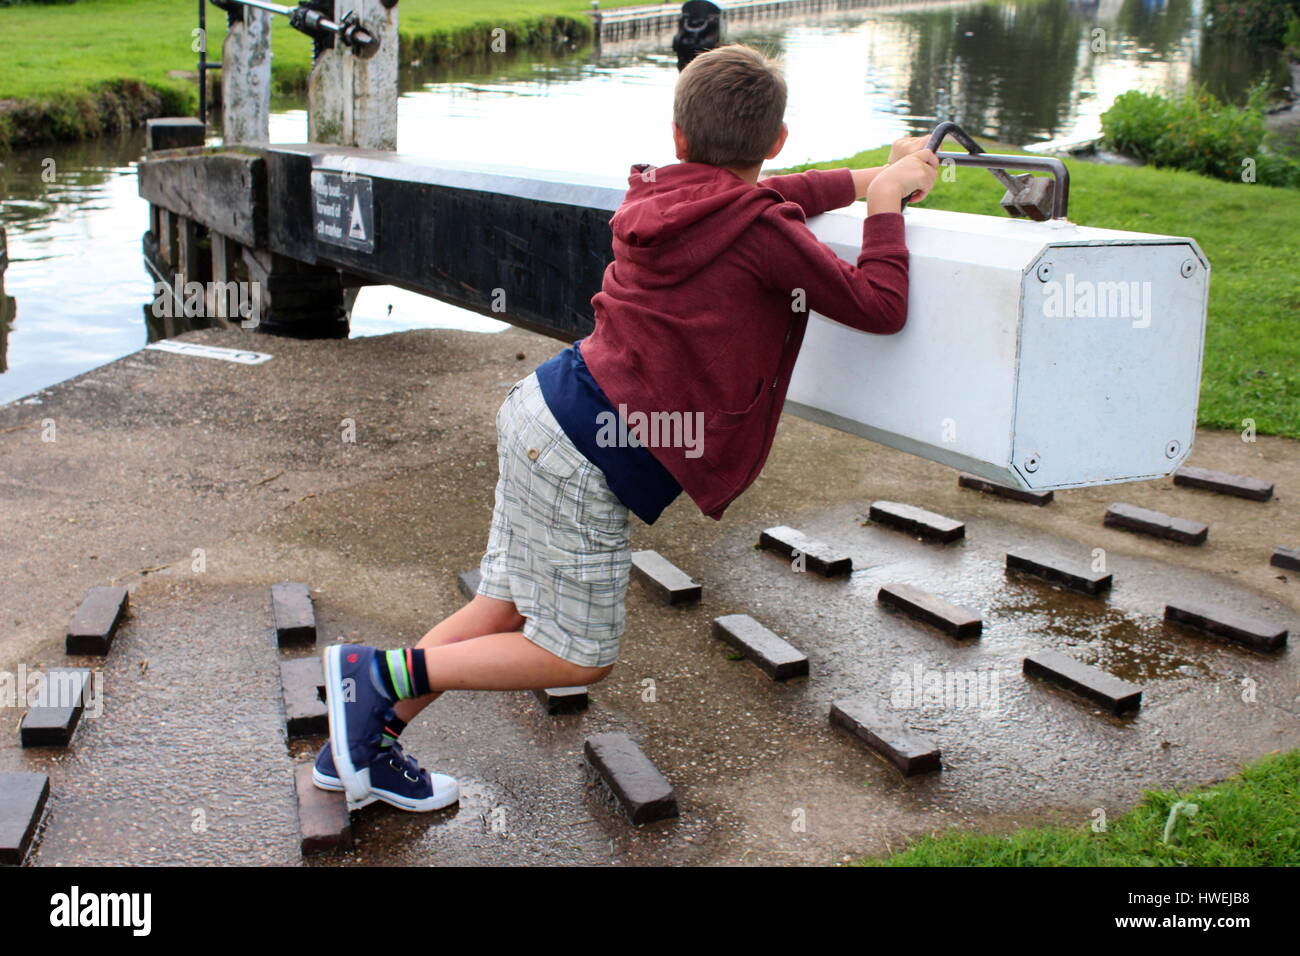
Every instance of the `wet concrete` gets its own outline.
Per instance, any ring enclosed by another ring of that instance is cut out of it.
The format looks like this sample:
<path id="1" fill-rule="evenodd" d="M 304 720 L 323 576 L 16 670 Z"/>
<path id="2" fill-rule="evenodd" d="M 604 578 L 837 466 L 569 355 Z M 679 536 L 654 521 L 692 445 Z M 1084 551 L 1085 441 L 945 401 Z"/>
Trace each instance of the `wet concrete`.
<path id="1" fill-rule="evenodd" d="M 409 727 L 403 741 L 428 765 L 461 778 L 460 809 L 422 817 L 376 805 L 355 816 L 356 851 L 317 863 L 821 863 L 899 848 L 908 838 L 953 826 L 1000 830 L 1033 821 L 1090 822 L 1097 807 L 1112 817 L 1138 801 L 1143 789 L 1219 779 L 1261 753 L 1299 746 L 1296 652 L 1264 656 L 1161 623 L 1164 599 L 1190 594 L 1295 627 L 1300 621 L 1296 577 L 1266 564 L 1273 546 L 1300 542 L 1300 442 L 1201 432 L 1192 463 L 1278 481 L 1277 498 L 1261 505 L 1157 482 L 1066 492 L 1042 509 L 959 489 L 952 470 L 788 417 L 763 477 L 717 524 L 679 500 L 653 528 L 634 523 L 633 548 L 655 548 L 705 585 L 700 607 L 663 607 L 633 583 L 622 659 L 583 715 L 547 717 L 530 693 L 447 695 Z M 118 581 L 132 587 L 132 610 L 104 667 L 105 713 L 84 720 L 67 754 L 18 750 L 16 732 L 0 736 L 0 769 L 43 769 L 52 775 L 51 813 L 34 863 L 298 862 L 291 760 L 312 748 L 284 742 L 268 588 L 281 579 L 311 584 L 322 639 L 406 645 L 460 604 L 454 574 L 475 564 L 486 536 L 495 472 L 493 415 L 508 386 L 560 346 L 551 340 L 512 330 L 498 335 L 428 331 L 339 342 L 252 341 L 276 358 L 252 367 L 146 350 L 0 411 L 0 669 L 64 663 L 61 634 L 86 587 Z M 831 699 L 865 693 L 884 703 L 917 668 L 984 677 L 981 701 L 921 702 L 900 715 L 943 747 L 944 772 L 907 781 L 826 722 Z M 631 733 L 677 788 L 682 818 L 634 832 L 616 815 L 583 767 L 584 736 L 613 728 Z M 1019 673 L 1025 652 L 1057 648 L 1147 687 L 1142 712 L 1118 720 Z M 812 676 L 778 686 L 709 634 L 713 616 L 747 612 L 809 654 Z M 1085 562 L 1101 547 L 1117 582 L 1109 599 L 1096 600 L 1002 573 L 1003 554 L 1012 545 L 1038 545 Z M 909 582 L 985 613 L 983 639 L 960 644 L 877 605 L 874 590 L 888 581 Z M 848 580 L 793 573 L 784 559 L 754 549 L 760 529 L 784 522 L 849 551 L 858 569 Z M 1102 527 L 1106 504 L 1119 500 L 1209 522 L 1209 544 L 1191 549 Z M 911 502 L 968 522 L 965 542 L 938 547 L 863 521 L 875 498 Z M 215 345 L 249 345 L 237 330 L 185 336 Z M 43 419 L 54 421 L 56 441 L 42 442 Z M 345 418 L 355 423 L 356 443 L 342 441 Z"/>

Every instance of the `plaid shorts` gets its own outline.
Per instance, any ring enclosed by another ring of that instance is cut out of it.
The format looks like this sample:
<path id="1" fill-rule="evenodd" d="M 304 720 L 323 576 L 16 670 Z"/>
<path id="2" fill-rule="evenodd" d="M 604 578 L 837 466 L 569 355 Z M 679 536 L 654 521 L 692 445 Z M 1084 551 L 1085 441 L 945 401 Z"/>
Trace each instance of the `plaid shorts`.
<path id="1" fill-rule="evenodd" d="M 628 510 L 610 490 L 603 472 L 575 448 L 548 408 L 534 372 L 514 385 L 497 413 L 499 475 L 487 549 L 481 561 L 479 595 L 513 602 L 526 621 L 523 633 L 529 640 L 576 666 L 601 667 L 615 662 L 625 624 L 624 600 L 631 565 Z"/>

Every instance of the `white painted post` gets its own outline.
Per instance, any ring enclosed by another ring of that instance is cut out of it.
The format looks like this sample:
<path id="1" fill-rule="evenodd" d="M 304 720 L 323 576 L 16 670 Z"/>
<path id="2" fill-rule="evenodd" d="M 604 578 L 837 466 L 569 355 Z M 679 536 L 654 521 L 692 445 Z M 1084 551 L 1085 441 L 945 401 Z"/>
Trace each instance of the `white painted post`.
<path id="1" fill-rule="evenodd" d="M 365 29 L 378 39 L 377 49 L 361 57 L 336 38 L 333 49 L 324 51 L 315 63 L 308 83 L 309 137 L 310 141 L 393 151 L 397 144 L 398 50 L 398 11 L 396 1 L 389 7 L 381 0 L 335 0 L 333 17 L 336 21 L 350 9 L 355 11 Z"/>
<path id="2" fill-rule="evenodd" d="M 271 13 L 253 7 L 241 6 L 236 8 L 240 17 L 229 24 L 222 51 L 222 110 L 223 140 L 225 144 L 268 143 L 271 88 Z"/>

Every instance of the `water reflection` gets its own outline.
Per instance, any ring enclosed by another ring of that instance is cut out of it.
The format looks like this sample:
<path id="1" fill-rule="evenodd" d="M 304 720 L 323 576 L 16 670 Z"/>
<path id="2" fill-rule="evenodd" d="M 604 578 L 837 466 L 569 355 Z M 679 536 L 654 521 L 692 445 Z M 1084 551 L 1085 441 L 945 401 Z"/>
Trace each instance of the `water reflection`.
<path id="1" fill-rule="evenodd" d="M 1198 26 L 1203 0 L 1013 0 L 890 11 L 871 8 L 794 22 L 764 22 L 729 36 L 783 56 L 790 82 L 790 139 L 779 163 L 842 157 L 949 118 L 990 138 L 1013 144 L 1096 134 L 1100 116 L 1117 94 L 1131 88 L 1176 90 L 1203 83 L 1222 98 L 1240 99 L 1250 84 L 1265 76 L 1278 88 L 1287 80 L 1282 56 L 1223 41 L 1203 42 Z M 22 320 L 0 311 L 0 403 L 134 351 L 149 335 L 173 334 L 172 326 L 147 332 L 141 307 L 151 302 L 153 285 L 140 262 L 140 237 L 147 223 L 146 206 L 137 196 L 133 166 L 143 150 L 139 132 L 92 142 L 16 152 L 0 165 L 0 224 L 8 227 L 11 262 L 6 291 L 22 304 Z M 427 157 L 618 173 L 634 162 L 673 162 L 668 129 L 676 64 L 666 34 L 659 45 L 494 56 L 406 68 L 401 77 L 399 149 Z M 424 326 L 497 330 L 492 320 L 385 287 L 363 290 L 354 313 L 354 335 Z M 276 97 L 272 140 L 302 141 L 307 131 L 301 98 Z"/>

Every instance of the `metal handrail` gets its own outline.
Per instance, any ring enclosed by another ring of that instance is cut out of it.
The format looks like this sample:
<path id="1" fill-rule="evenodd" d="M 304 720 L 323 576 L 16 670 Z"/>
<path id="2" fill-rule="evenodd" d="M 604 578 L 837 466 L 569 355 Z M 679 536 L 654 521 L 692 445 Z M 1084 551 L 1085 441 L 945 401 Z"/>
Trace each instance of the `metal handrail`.
<path id="1" fill-rule="evenodd" d="M 941 164 L 947 162 L 953 165 L 986 168 L 1014 195 L 1020 191 L 1020 185 L 1006 173 L 1006 169 L 1049 172 L 1055 181 L 1052 193 L 1052 219 L 1063 220 L 1067 219 L 1069 190 L 1069 170 L 1059 158 L 988 153 L 955 122 L 943 121 L 935 128 L 926 147 L 935 153 Z M 937 152 L 938 148 L 949 135 L 967 149 L 969 153 Z M 901 203 L 905 209 L 909 199 L 905 197 Z"/>

